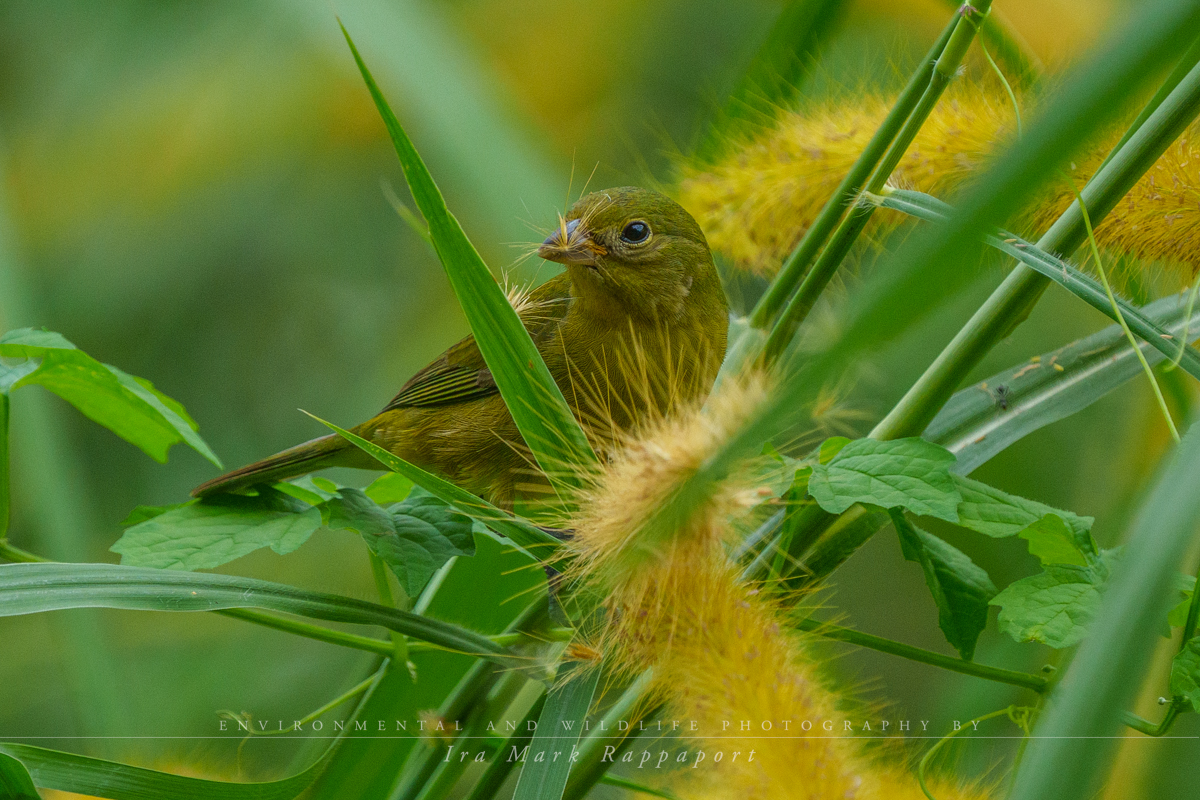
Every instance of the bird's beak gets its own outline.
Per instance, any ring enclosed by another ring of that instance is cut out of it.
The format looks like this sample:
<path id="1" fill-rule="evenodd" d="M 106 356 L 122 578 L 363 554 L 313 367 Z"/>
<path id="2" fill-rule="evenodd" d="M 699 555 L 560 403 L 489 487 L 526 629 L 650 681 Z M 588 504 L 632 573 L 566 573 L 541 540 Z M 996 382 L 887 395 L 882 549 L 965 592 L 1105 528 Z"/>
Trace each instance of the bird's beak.
<path id="1" fill-rule="evenodd" d="M 558 228 L 545 240 L 538 250 L 538 254 L 541 258 L 567 265 L 577 264 L 595 267 L 599 256 L 606 254 L 606 249 L 594 241 L 589 230 L 578 218 L 568 221 L 560 216 Z"/>

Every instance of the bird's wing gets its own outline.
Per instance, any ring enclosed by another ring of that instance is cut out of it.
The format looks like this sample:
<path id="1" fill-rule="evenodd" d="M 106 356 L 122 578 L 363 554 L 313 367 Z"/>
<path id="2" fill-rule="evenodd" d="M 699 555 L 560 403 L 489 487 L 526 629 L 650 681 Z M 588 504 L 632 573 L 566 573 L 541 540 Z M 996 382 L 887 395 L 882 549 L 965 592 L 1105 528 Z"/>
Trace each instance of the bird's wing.
<path id="1" fill-rule="evenodd" d="M 468 336 L 451 347 L 437 359 L 414 375 L 382 411 L 387 411 L 400 408 L 441 406 L 471 401 L 495 394 L 498 390 L 491 372 L 488 368 L 473 336 Z M 520 305 L 519 315 L 535 343 L 540 347 L 552 334 L 565 315 L 570 303 L 569 280 L 564 272 L 531 292 Z"/>

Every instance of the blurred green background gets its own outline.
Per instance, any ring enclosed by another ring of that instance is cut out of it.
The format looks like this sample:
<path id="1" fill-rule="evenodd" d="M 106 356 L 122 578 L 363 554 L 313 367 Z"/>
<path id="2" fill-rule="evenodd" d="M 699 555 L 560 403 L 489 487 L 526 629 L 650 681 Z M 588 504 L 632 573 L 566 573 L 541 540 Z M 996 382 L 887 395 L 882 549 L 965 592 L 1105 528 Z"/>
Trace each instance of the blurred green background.
<path id="1" fill-rule="evenodd" d="M 781 8 L 770 0 L 252 0 L 200 2 L 7 0 L 0 11 L 0 329 L 34 325 L 60 331 L 88 353 L 144 377 L 184 404 L 229 467 L 322 433 L 297 407 L 341 423 L 356 423 L 376 412 L 408 376 L 468 330 L 429 247 L 398 218 L 387 196 L 408 198 L 394 154 L 337 28 L 334 13 L 342 17 L 465 227 L 489 263 L 521 280 L 545 279 L 557 268 L 519 255 L 589 181 L 592 188 L 633 183 L 670 186 L 671 166 L 739 75 Z M 362 679 L 369 657 L 213 616 L 74 611 L 0 622 L 0 738 L 41 737 L 40 744 L 225 778 L 277 778 L 306 753 L 297 741 L 251 742 L 237 758 L 237 739 L 216 736 L 218 709 L 248 710 L 261 719 L 295 719 Z M 180 502 L 214 467 L 181 447 L 161 466 L 56 400 L 31 389 L 13 398 L 14 543 L 60 559 L 112 561 L 120 521 L 134 505 Z M 1166 439 L 1142 382 L 1135 382 L 1085 412 L 1038 433 L 986 465 L 977 476 L 1002 488 L 1096 517 L 1101 543 L 1113 546 Z M 951 5 L 937 0 L 851 1 L 802 93 L 896 87 L 944 23 Z M 853 626 L 946 652 L 918 567 L 902 562 L 894 538 L 881 534 L 840 572 L 829 600 Z M 931 719 L 938 730 L 1013 701 L 1014 693 L 874 653 L 837 650 L 831 667 L 896 718 Z M 862 371 L 839 405 L 859 435 L 891 405 L 997 281 L 997 268 L 982 268 L 976 286 Z M 367 598 L 375 596 L 363 549 L 347 534 L 324 531 L 287 559 L 263 551 L 230 565 L 228 571 Z M 1000 0 L 995 5 L 1053 70 L 1062 69 L 1121 18 L 1111 2 Z M 539 578 L 518 557 L 495 546 L 457 567 L 439 613 L 484 629 L 498 630 L 517 609 L 509 600 Z M 1183 796 L 1172 787 L 1200 765 L 1195 740 L 1142 741 L 1127 745 L 1114 798 Z M 986 374 L 1103 327 L 1101 316 L 1052 291 L 1028 323 L 980 369 Z M 1002 585 L 1034 570 L 1021 542 L 982 542 L 949 534 Z M 456 656 L 426 656 L 409 705 L 430 706 L 468 665 Z M 1007 642 L 990 629 L 980 642 L 980 661 L 1037 670 L 1050 652 Z M 967 771 L 989 776 L 1011 743 L 978 741 L 960 755 Z M 1173 732 L 1195 737 L 1200 725 L 1186 717 Z M 1152 686 L 1141 713 L 1157 719 Z"/>

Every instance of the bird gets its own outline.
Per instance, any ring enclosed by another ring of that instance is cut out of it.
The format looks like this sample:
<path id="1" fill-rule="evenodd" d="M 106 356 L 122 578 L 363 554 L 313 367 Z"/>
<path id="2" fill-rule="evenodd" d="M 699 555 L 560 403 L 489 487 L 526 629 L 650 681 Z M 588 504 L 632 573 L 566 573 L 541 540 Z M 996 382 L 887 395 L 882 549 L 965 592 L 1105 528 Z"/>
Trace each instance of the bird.
<path id="1" fill-rule="evenodd" d="M 713 258 L 701 228 L 682 206 L 657 191 L 631 186 L 591 192 L 577 201 L 536 251 L 541 258 L 564 265 L 565 270 L 536 288 L 509 299 L 594 449 L 602 457 L 631 433 L 682 406 L 702 402 L 712 388 L 726 351 L 729 307 Z M 353 433 L 506 509 L 516 500 L 546 490 L 548 478 L 536 468 L 473 336 L 465 337 L 412 377 L 378 415 L 350 429 Z M 295 478 L 330 466 L 383 469 L 379 462 L 337 434 L 330 433 L 200 484 L 191 493 L 200 498 Z"/>

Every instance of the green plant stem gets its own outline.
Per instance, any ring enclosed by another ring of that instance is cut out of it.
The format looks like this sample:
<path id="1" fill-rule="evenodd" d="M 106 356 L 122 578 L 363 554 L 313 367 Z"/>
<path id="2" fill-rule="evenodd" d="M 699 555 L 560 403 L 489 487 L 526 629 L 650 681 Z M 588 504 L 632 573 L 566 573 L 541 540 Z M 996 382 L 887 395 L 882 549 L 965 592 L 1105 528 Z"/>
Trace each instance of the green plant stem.
<path id="1" fill-rule="evenodd" d="M 533 731 L 529 729 L 529 725 L 540 717 L 546 701 L 546 696 L 544 691 L 533 704 L 512 735 L 501 746 L 468 796 L 465 800 L 491 800 L 500 790 L 517 763 L 516 759 L 509 759 L 505 754 L 515 752 L 520 753 L 529 745 L 533 737 Z"/>
<path id="2" fill-rule="evenodd" d="M 984 18 L 991 4 L 990 0 L 981 0 L 971 12 L 964 11 L 933 68 L 919 100 L 872 173 L 865 187 L 865 192 L 876 193 L 881 191 L 946 89 L 953 80 L 977 30 L 976 18 Z M 764 357 L 769 362 L 775 360 L 785 349 L 835 274 L 875 211 L 875 207 L 868 203 L 857 203 L 839 226 L 772 328 L 764 348 Z"/>
<path id="3" fill-rule="evenodd" d="M 782 265 L 780 271 L 750 315 L 750 325 L 765 330 L 785 304 L 823 244 L 864 184 L 919 100 L 946 45 L 958 24 L 957 15 L 948 24 L 907 84 L 888 115 L 812 224 Z"/>
<path id="4" fill-rule="evenodd" d="M 924 755 L 918 764 L 917 775 L 919 785 L 928 800 L 938 800 L 931 793 L 926 785 L 925 774 L 928 763 L 934 754 L 949 740 L 963 731 L 967 730 L 967 726 L 1001 716 L 1007 716 L 1011 718 L 1018 709 L 1014 706 L 1010 706 L 1003 709 L 983 715 L 972 720 L 938 740 Z"/>
<path id="5" fill-rule="evenodd" d="M 382 604 L 389 607 L 396 607 L 388 577 L 388 570 L 382 559 L 375 552 L 368 549 L 367 551 L 374 581 Z M 409 661 L 407 636 L 395 631 L 389 631 L 389 635 L 393 645 L 393 654 L 397 665 L 407 666 Z M 404 605 L 407 611 L 407 601 Z"/>
<path id="6" fill-rule="evenodd" d="M 377 670 L 364 680 L 341 695 L 326 703 L 303 717 L 294 724 L 292 728 L 284 728 L 271 731 L 255 731 L 253 726 L 249 726 L 246 740 L 256 737 L 285 735 L 319 718 L 329 711 L 366 691 L 379 680 L 386 669 L 386 665 Z M 243 720 L 243 716 L 229 712 L 220 712 L 219 715 L 236 722 Z"/>
<path id="7" fill-rule="evenodd" d="M 1139 344 L 1120 309 L 1104 269 L 1101 257 L 1085 202 L 1072 183 L 1072 188 L 1077 197 L 1087 234 L 1087 238 L 1095 265 L 1111 307 L 1121 328 L 1134 351 L 1151 386 L 1162 414 L 1175 444 L 1179 444 L 1180 436 L 1166 403 L 1164 396 Z"/>
<path id="8" fill-rule="evenodd" d="M 966 376 L 996 344 L 1023 321 L 1049 284 L 1049 280 L 1028 267 L 1018 264 L 886 417 L 870 433 L 871 438 L 890 439 L 920 434 Z M 1187 126 L 1200 108 L 1200 67 L 1193 67 L 1189 73 L 1138 129 L 1121 150 L 1091 179 L 1081 194 L 1097 225 Z M 1074 202 L 1036 243 L 1041 250 L 1066 255 L 1074 252 L 1086 239 L 1086 229 L 1079 202 Z"/>
<path id="9" fill-rule="evenodd" d="M 1168 371 L 1178 367 L 1188 346 L 1189 340 L 1191 318 L 1194 310 L 1198 292 L 1200 292 L 1200 272 L 1198 272 L 1194 279 L 1188 295 L 1183 329 L 1180 335 L 1180 343 L 1177 355 L 1163 369 Z"/>
<path id="10" fill-rule="evenodd" d="M 1161 722 L 1157 725 L 1131 712 L 1123 712 L 1121 721 L 1128 727 L 1151 737 L 1160 737 L 1169 732 L 1180 712 L 1189 706 L 1185 699 L 1182 704 L 1176 699 L 1169 703 L 1167 710 Z"/>
<path id="11" fill-rule="evenodd" d="M 353 634 L 252 609 L 227 609 L 212 612 L 324 642 L 375 653 L 390 657 L 395 654 L 394 643 L 381 639 Z M 529 635 L 522 632 L 510 632 L 485 637 L 503 647 L 529 641 Z M 415 641 L 408 643 L 408 654 L 433 651 L 458 652 L 427 642 Z M 567 641 L 576 633 L 570 628 L 554 628 L 545 632 L 545 638 L 550 641 Z M 43 560 L 33 556 L 33 560 Z"/>
<path id="12" fill-rule="evenodd" d="M 49 563 L 51 560 L 37 555 L 12 545 L 4 538 L 0 538 L 0 559 L 20 563 Z"/>
<path id="13" fill-rule="evenodd" d="M 822 637 L 897 656 L 913 661 L 972 676 L 1029 689 L 1040 694 L 1050 688 L 1051 680 L 1042 676 L 979 664 L 855 630 L 810 619 L 802 619 L 796 624 L 799 629 Z"/>
<path id="14" fill-rule="evenodd" d="M 457 720 L 463 718 L 479 705 L 486 702 L 488 694 L 499 678 L 495 667 L 482 660 L 477 660 L 455 687 L 443 700 L 436 714 L 444 720 Z M 394 789 L 389 796 L 390 800 L 413 800 L 436 770 L 444 748 L 431 746 L 428 742 L 422 740 L 411 752 Z M 540 623 L 548 611 L 545 594 L 538 594 L 522 612 L 508 626 L 505 633 L 519 633 Z"/>
<path id="15" fill-rule="evenodd" d="M 604 754 L 607 747 L 614 747 L 613 755 L 618 754 L 631 744 L 636 737 L 632 725 L 633 719 L 644 719 L 655 715 L 663 708 L 662 704 L 649 701 L 653 678 L 652 672 L 648 669 L 629 685 L 601 719 L 601 723 L 579 743 L 579 760 L 573 768 L 561 800 L 581 800 L 607 771 L 608 765 L 615 762 L 615 757 L 605 762 Z M 628 729 L 621 731 L 618 727 L 623 720 L 631 723 Z M 638 709 L 648 705 L 644 713 L 634 714 Z"/>
<path id="16" fill-rule="evenodd" d="M 469 712 L 463 732 L 457 741 L 464 741 L 469 745 L 487 735 L 486 726 L 500 715 L 514 700 L 526 681 L 525 676 L 510 672 L 500 677 L 483 702 L 477 705 Z M 448 796 L 471 762 L 460 757 L 454 758 L 454 745 L 439 748 L 439 758 L 436 769 L 417 796 L 417 800 L 442 800 Z"/>

